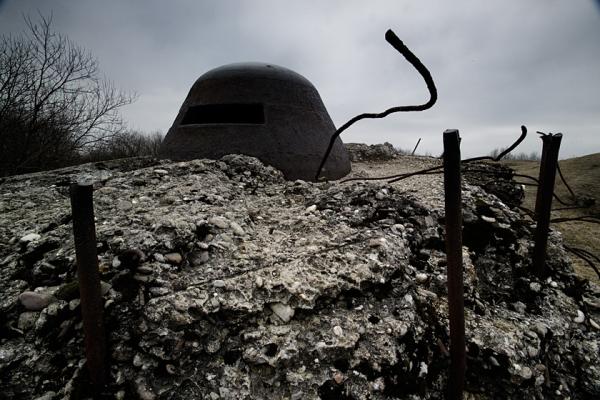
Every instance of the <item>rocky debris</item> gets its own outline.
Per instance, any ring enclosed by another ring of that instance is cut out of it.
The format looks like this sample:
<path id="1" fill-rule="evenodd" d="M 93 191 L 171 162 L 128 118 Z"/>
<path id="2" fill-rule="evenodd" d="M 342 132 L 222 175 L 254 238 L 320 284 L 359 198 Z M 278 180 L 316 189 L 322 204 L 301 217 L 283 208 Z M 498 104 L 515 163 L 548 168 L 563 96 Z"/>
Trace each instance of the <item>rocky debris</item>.
<path id="1" fill-rule="evenodd" d="M 462 171 L 464 179 L 470 184 L 479 186 L 487 192 L 493 194 L 510 207 L 516 207 L 521 205 L 525 196 L 525 192 L 521 184 L 515 184 L 513 179 L 514 171 L 510 168 L 497 162 L 475 162 L 471 163 L 463 164 Z"/>
<path id="2" fill-rule="evenodd" d="M 29 233 L 24 236 L 19 240 L 21 244 L 22 243 L 27 244 L 27 243 L 39 240 L 41 237 L 42 236 L 36 233 Z"/>
<path id="3" fill-rule="evenodd" d="M 386 142 L 382 144 L 369 145 L 362 143 L 345 143 L 344 145 L 350 157 L 351 162 L 380 161 L 388 161 L 397 158 L 401 153 L 397 150 L 394 147 L 391 143 Z"/>
<path id="4" fill-rule="evenodd" d="M 3 182 L 0 206 L 0 398 L 80 399 L 89 396 L 84 363 L 82 328 L 66 181 L 86 176 L 95 181 L 95 214 L 110 363 L 109 393 L 116 399 L 280 399 L 440 399 L 446 388 L 449 344 L 444 241 L 443 190 L 439 177 L 421 177 L 391 185 L 379 182 L 325 183 L 287 182 L 280 172 L 249 157 L 231 155 L 218 160 L 199 160 L 177 163 L 148 161 L 134 169 L 86 166 L 12 178 Z M 467 345 L 467 397 L 473 399 L 506 398 L 584 399 L 600 397 L 600 288 L 574 276 L 558 233 L 553 231 L 549 241 L 549 279 L 540 280 L 531 274 L 532 223 L 478 186 L 463 187 L 465 304 Z M 53 299 L 38 310 L 28 309 L 21 299 L 26 292 Z M 398 162 L 419 169 L 427 162 L 408 157 Z M 40 236 L 23 242 L 22 238 L 33 232 Z M 366 166 L 358 164 L 356 170 L 368 171 Z"/>
<path id="5" fill-rule="evenodd" d="M 25 291 L 19 295 L 19 300 L 22 306 L 26 309 L 32 311 L 38 311 L 42 310 L 48 306 L 51 301 L 51 297 L 47 295 L 40 293 L 29 291 Z"/>

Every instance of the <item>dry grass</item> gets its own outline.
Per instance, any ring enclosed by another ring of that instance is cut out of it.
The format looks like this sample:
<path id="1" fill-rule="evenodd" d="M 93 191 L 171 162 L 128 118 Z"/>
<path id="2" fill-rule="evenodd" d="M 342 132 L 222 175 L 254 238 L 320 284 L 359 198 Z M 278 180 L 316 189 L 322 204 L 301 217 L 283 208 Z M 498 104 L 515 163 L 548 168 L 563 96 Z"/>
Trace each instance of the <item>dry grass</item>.
<path id="1" fill-rule="evenodd" d="M 553 211 L 552 218 L 569 217 L 574 217 L 593 214 L 600 215 L 600 153 L 590 155 L 563 160 L 559 162 L 562 171 L 568 184 L 578 196 L 582 195 L 595 198 L 597 203 L 593 206 L 586 209 Z M 566 243 L 573 247 L 582 248 L 600 257 L 600 225 L 581 221 L 575 221 L 552 224 L 562 233 Z M 539 173 L 539 161 L 505 161 L 502 163 L 514 169 L 519 173 L 532 176 L 537 178 Z M 597 283 L 600 283 L 597 274 L 582 260 L 572 255 L 575 268 L 578 274 Z M 555 190 L 557 194 L 563 201 L 571 203 L 573 199 L 557 174 Z M 536 192 L 536 187 L 527 186 L 524 206 L 530 209 L 534 208 Z M 554 199 L 553 208 L 564 207 Z M 516 180 L 529 181 L 520 178 Z"/>

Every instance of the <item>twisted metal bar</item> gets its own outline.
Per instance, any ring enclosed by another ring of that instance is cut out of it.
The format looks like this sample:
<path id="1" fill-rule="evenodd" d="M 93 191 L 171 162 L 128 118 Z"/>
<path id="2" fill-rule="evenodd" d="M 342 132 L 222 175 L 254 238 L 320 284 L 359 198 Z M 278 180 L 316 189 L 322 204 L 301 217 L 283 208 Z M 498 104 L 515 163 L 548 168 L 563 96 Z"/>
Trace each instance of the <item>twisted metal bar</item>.
<path id="1" fill-rule="evenodd" d="M 570 252 L 584 261 L 595 271 L 600 279 L 600 271 L 592 260 L 594 260 L 600 263 L 600 258 L 595 255 L 594 254 L 583 249 L 571 247 L 564 244 L 564 249 Z"/>
<path id="2" fill-rule="evenodd" d="M 419 105 L 415 105 L 392 107 L 381 113 L 364 113 L 354 117 L 344 124 L 334 132 L 317 171 L 315 179 L 318 182 L 322 169 L 330 154 L 336 139 L 347 129 L 352 125 L 360 120 L 370 118 L 370 119 L 383 118 L 392 113 L 399 112 L 404 112 L 423 111 L 432 107 L 437 100 L 437 89 L 429 71 L 422 63 L 395 34 L 392 30 L 388 30 L 385 35 L 386 41 L 399 52 L 403 55 L 406 60 L 419 72 L 425 81 L 431 98 L 426 103 Z"/>
<path id="3" fill-rule="evenodd" d="M 560 163 L 557 162 L 557 170 L 559 174 L 559 176 L 561 180 L 575 201 L 576 199 L 577 201 L 577 197 L 572 189 L 565 179 L 560 167 Z"/>

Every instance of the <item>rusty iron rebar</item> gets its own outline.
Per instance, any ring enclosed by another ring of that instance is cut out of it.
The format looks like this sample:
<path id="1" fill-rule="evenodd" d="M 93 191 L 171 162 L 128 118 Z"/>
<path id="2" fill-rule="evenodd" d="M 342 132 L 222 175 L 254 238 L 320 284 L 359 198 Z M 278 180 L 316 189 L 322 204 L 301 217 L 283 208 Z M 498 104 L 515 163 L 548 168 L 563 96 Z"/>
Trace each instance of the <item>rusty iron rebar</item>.
<path id="1" fill-rule="evenodd" d="M 93 185 L 83 185 L 75 183 L 70 185 L 70 193 L 72 212 L 73 228 L 77 265 L 77 272 L 80 292 L 81 308 L 83 323 L 86 358 L 90 379 L 97 395 L 103 391 L 106 381 L 106 349 L 103 319 L 103 306 L 98 265 L 93 204 Z"/>
<path id="2" fill-rule="evenodd" d="M 534 213 L 536 222 L 536 229 L 534 235 L 533 268 L 534 272 L 538 277 L 543 278 L 547 272 L 545 266 L 547 244 L 551 213 L 551 209 L 557 168 L 559 152 L 562 134 L 546 134 L 539 132 L 542 136 L 541 137 L 543 144 L 542 155 L 540 163 L 539 178 L 539 184 L 536 197 L 536 201 Z"/>
<path id="3" fill-rule="evenodd" d="M 423 111 L 429 109 L 436 103 L 438 96 L 436 87 L 430 72 L 421 61 L 395 34 L 390 28 L 385 35 L 385 40 L 396 50 L 417 70 L 424 80 L 428 89 L 430 97 L 426 103 L 415 105 L 401 106 L 393 107 L 379 113 L 364 113 L 356 116 L 351 119 L 338 128 L 331 136 L 330 141 L 319 166 L 315 177 L 315 181 L 319 181 L 319 177 L 324 166 L 333 148 L 336 139 L 347 129 L 355 123 L 363 119 L 372 119 L 383 118 L 390 114 L 398 112 L 408 112 Z"/>
<path id="4" fill-rule="evenodd" d="M 444 172 L 446 243 L 447 263 L 447 277 L 450 330 L 450 351 L 451 361 L 449 375 L 448 398 L 454 400 L 463 398 L 463 394 L 466 364 L 465 353 L 464 291 L 463 284 L 462 235 L 462 217 L 460 157 L 460 139 L 458 130 L 446 130 L 443 135 L 444 149 Z"/>
<path id="5" fill-rule="evenodd" d="M 414 155 L 421 141 L 421 138 L 419 138 L 412 152 L 411 151 L 411 155 Z"/>

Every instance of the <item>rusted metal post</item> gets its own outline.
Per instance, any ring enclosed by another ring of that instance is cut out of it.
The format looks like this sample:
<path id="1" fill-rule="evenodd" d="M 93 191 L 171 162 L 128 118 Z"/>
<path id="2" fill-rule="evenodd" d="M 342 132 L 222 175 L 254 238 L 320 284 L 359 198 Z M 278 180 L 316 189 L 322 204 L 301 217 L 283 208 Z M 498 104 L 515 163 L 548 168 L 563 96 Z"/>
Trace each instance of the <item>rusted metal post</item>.
<path id="1" fill-rule="evenodd" d="M 541 278 L 546 274 L 545 261 L 548 235 L 550 223 L 551 210 L 559 152 L 562 134 L 542 134 L 541 138 L 543 142 L 542 156 L 540 161 L 539 182 L 536 198 L 535 212 L 536 226 L 534 237 L 535 244 L 533 255 L 533 268 L 536 275 Z"/>
<path id="2" fill-rule="evenodd" d="M 446 236 L 447 274 L 450 333 L 450 352 L 451 360 L 448 389 L 448 399 L 463 399 L 463 394 L 466 364 L 465 357 L 465 333 L 464 310 L 463 277 L 462 246 L 462 213 L 460 159 L 460 139 L 458 130 L 446 130 L 443 135 L 444 149 L 444 177 Z"/>
<path id="3" fill-rule="evenodd" d="M 103 391 L 106 381 L 106 350 L 103 320 L 103 304 L 101 296 L 101 291 L 97 256 L 95 227 L 93 205 L 93 185 L 82 185 L 75 183 L 70 186 L 73 227 L 81 305 L 85 342 L 85 349 L 88 369 L 91 381 L 97 394 Z"/>
<path id="4" fill-rule="evenodd" d="M 414 155 L 421 141 L 421 138 L 419 138 L 411 154 L 412 155 Z"/>

